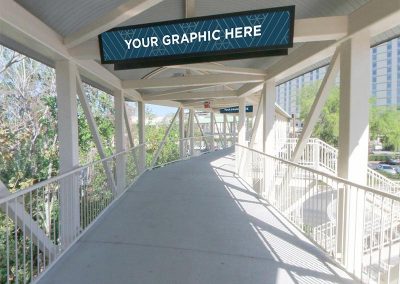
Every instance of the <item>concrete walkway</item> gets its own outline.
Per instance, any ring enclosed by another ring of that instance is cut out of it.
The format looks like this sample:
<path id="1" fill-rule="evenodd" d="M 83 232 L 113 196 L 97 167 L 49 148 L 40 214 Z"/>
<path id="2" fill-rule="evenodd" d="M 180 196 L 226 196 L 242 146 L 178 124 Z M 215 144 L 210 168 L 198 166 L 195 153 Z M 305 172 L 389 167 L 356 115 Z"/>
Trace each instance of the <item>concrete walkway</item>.
<path id="1" fill-rule="evenodd" d="M 253 191 L 234 176 L 234 157 L 231 150 L 223 150 L 147 172 L 61 260 L 41 279 L 40 283 L 182 283 L 230 283 L 352 283 L 351 279 L 333 264 L 325 255 L 294 228 L 279 216 L 277 212 L 259 200 Z"/>

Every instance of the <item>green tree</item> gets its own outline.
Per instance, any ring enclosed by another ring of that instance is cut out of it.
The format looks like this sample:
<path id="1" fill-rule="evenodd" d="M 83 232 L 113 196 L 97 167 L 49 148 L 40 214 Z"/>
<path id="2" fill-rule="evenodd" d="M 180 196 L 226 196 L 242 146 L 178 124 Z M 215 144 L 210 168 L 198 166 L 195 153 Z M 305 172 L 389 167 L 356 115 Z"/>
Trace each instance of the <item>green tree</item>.
<path id="1" fill-rule="evenodd" d="M 313 131 L 312 136 L 320 139 L 324 141 L 329 144 L 337 146 L 338 142 L 339 122 L 339 87 L 334 87 L 330 92 L 326 103 L 322 110 L 320 117 Z M 320 85 L 320 81 L 313 84 L 306 86 L 301 90 L 300 95 L 300 120 L 305 121 L 308 115 L 315 98 L 317 92 Z"/>
<path id="2" fill-rule="evenodd" d="M 379 137 L 381 138 L 385 148 L 391 150 L 400 151 L 400 110 L 393 107 L 380 106 L 376 106 L 375 101 L 371 98 L 370 103 L 369 123 L 370 129 L 370 139 L 373 140 Z M 335 86 L 330 92 L 329 96 L 325 105 L 322 110 L 320 117 L 313 131 L 312 136 L 320 139 L 332 145 L 337 146 L 338 144 L 339 128 L 339 107 L 340 91 L 338 86 Z M 307 118 L 320 84 L 320 82 L 316 82 L 316 83 L 306 86 L 300 91 L 300 105 L 301 111 L 300 118 L 303 122 Z"/>

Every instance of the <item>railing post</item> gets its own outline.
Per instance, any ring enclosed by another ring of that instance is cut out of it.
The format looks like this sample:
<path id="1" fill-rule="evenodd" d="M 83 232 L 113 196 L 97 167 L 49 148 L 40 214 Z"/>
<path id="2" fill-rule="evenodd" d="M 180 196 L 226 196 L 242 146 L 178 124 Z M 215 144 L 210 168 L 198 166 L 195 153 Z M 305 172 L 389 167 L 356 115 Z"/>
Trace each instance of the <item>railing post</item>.
<path id="1" fill-rule="evenodd" d="M 237 134 L 236 119 L 236 115 L 233 114 L 232 117 L 233 115 L 232 126 L 232 130 L 233 140 L 233 144 L 236 144 L 237 142 Z"/>
<path id="2" fill-rule="evenodd" d="M 56 80 L 58 117 L 59 152 L 60 160 L 60 174 L 70 171 L 79 166 L 78 124 L 77 109 L 77 89 L 76 78 L 77 70 L 75 65 L 69 61 L 56 61 Z M 60 239 L 62 248 L 66 248 L 73 241 L 75 236 L 80 232 L 80 209 L 79 188 L 77 176 L 73 176 L 60 181 Z"/>
<path id="3" fill-rule="evenodd" d="M 240 98 L 239 101 L 239 114 L 238 133 L 238 142 L 240 145 L 247 146 L 245 143 L 246 141 L 246 99 L 244 98 Z"/>
<path id="4" fill-rule="evenodd" d="M 138 165 L 139 173 L 141 173 L 145 171 L 146 167 L 146 156 L 145 135 L 145 103 L 143 102 L 138 102 L 138 128 L 139 144 L 142 145 L 140 149 Z"/>
<path id="5" fill-rule="evenodd" d="M 194 118 L 195 112 L 194 114 L 194 109 L 190 109 L 189 116 L 189 128 L 190 146 L 190 156 L 193 156 L 194 154 Z"/>
<path id="6" fill-rule="evenodd" d="M 315 169 L 317 170 L 319 169 L 320 155 L 320 147 L 319 142 L 314 139 L 312 142 L 313 148 L 313 164 Z"/>
<path id="7" fill-rule="evenodd" d="M 185 142 L 184 139 L 184 108 L 180 108 L 179 113 L 179 142 L 180 158 L 182 159 L 184 158 L 186 154 L 184 151 L 185 150 L 184 143 Z"/>
<path id="8" fill-rule="evenodd" d="M 115 113 L 115 139 L 116 153 L 124 152 L 126 150 L 125 127 L 124 121 L 125 103 L 124 95 L 121 90 L 116 90 L 118 91 L 114 91 Z M 117 192 L 120 193 L 123 191 L 126 185 L 125 175 L 126 169 L 126 160 L 125 153 L 116 157 L 116 178 Z"/>
<path id="9" fill-rule="evenodd" d="M 223 137 L 224 141 L 223 139 L 224 143 L 223 141 L 224 145 L 224 148 L 227 148 L 227 130 L 226 132 L 227 128 L 227 115 L 225 114 L 223 114 L 223 133 L 224 139 Z"/>
<path id="10" fill-rule="evenodd" d="M 215 150 L 215 139 L 214 135 L 215 133 L 215 115 L 213 111 L 211 111 L 210 116 L 210 128 L 212 137 L 211 141 L 211 145 L 210 150 L 213 151 Z"/>
<path id="11" fill-rule="evenodd" d="M 340 97 L 339 130 L 339 143 L 338 176 L 361 185 L 366 185 L 368 154 L 368 143 L 369 129 L 368 120 L 370 85 L 370 39 L 368 33 L 364 32 L 342 43 L 340 47 Z M 363 249 L 363 240 L 364 192 L 355 190 L 353 187 L 346 188 L 346 192 L 338 196 L 338 204 L 339 208 L 343 208 L 338 217 L 338 246 L 339 250 L 342 254 L 342 260 L 346 268 L 360 278 L 362 273 Z"/>

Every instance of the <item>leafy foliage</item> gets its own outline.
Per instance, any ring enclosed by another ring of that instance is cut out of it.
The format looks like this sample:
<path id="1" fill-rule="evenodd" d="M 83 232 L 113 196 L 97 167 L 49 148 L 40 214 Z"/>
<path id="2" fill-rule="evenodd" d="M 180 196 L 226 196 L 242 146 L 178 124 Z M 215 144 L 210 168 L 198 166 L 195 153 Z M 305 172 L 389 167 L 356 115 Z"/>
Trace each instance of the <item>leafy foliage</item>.
<path id="1" fill-rule="evenodd" d="M 369 121 L 370 129 L 370 138 L 373 139 L 380 137 L 382 140 L 386 149 L 391 150 L 400 151 L 400 112 L 398 109 L 391 107 L 377 107 L 371 99 Z M 331 91 L 324 107 L 319 120 L 313 131 L 312 135 L 332 145 L 338 146 L 339 126 L 339 105 L 340 91 L 338 85 L 331 90 Z M 300 91 L 300 104 L 301 112 L 300 119 L 304 121 L 306 118 L 310 110 L 319 86 L 321 82 L 316 82 L 316 83 L 306 86 Z"/>
<path id="2" fill-rule="evenodd" d="M 313 131 L 312 137 L 317 137 L 326 142 L 332 145 L 337 146 L 338 142 L 339 128 L 339 87 L 334 87 L 331 91 L 328 98 L 326 103 L 322 110 L 320 118 Z M 320 82 L 316 82 L 316 83 L 306 86 L 301 90 L 300 97 L 300 119 L 304 121 L 307 117 L 312 105 L 319 87 Z"/>

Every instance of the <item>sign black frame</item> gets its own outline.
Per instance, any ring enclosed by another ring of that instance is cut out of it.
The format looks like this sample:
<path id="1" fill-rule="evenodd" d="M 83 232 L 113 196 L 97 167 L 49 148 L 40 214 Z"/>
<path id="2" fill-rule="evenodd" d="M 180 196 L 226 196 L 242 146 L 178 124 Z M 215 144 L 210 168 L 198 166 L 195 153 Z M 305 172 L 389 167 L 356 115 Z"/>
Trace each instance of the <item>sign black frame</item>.
<path id="1" fill-rule="evenodd" d="M 253 47 L 249 48 L 220 50 L 187 54 L 162 56 L 155 56 L 151 57 L 121 60 L 104 60 L 104 54 L 101 34 L 98 35 L 100 50 L 101 64 L 115 64 L 115 70 L 119 70 L 150 67 L 180 64 L 184 64 L 237 59 L 242 59 L 256 57 L 287 55 L 287 49 L 293 47 L 294 26 L 295 16 L 295 5 L 286 6 L 263 9 L 213 15 L 166 21 L 121 27 L 116 27 L 106 32 L 141 28 L 159 26 L 171 24 L 180 24 L 195 21 L 224 18 L 234 16 L 239 16 L 278 11 L 288 11 L 290 14 L 289 37 L 289 43 L 278 47 L 273 46 Z"/>

